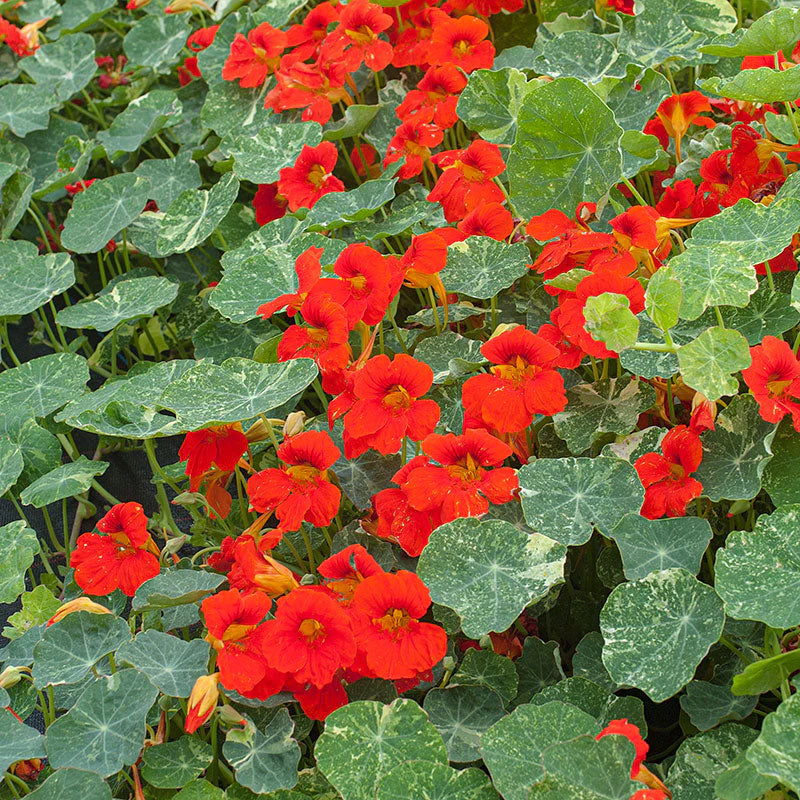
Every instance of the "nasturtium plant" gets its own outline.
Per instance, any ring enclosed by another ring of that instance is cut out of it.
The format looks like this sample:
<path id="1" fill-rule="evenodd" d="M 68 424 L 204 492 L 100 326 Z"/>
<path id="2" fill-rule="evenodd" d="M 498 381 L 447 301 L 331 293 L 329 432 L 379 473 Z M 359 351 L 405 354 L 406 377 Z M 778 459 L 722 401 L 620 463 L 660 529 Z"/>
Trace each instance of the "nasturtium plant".
<path id="1" fill-rule="evenodd" d="M 800 601 L 800 280 L 800 10 L 777 0 L 538 0 L 331 0 L 29 0 L 0 4 L 0 719 L 0 800 L 669 800 L 800 800 Z"/>

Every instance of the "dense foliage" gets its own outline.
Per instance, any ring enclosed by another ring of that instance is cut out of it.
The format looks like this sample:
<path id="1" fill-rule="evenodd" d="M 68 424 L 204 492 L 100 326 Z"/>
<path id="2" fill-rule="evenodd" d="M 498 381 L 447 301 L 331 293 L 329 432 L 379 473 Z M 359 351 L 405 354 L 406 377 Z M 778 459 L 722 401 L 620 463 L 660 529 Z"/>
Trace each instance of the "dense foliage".
<path id="1" fill-rule="evenodd" d="M 780 800 L 800 795 L 800 598 L 800 358 L 800 286 L 797 281 L 800 217 L 800 11 L 777 0 L 526 0 L 353 0 L 349 2 L 146 0 L 10 0 L 0 5 L 0 487 L 11 521 L 0 528 L 0 602 L 13 605 L 0 650 L 0 798 L 180 800 L 412 800 Z M 152 471 L 152 492 L 108 490 L 121 452 L 139 450 Z"/>

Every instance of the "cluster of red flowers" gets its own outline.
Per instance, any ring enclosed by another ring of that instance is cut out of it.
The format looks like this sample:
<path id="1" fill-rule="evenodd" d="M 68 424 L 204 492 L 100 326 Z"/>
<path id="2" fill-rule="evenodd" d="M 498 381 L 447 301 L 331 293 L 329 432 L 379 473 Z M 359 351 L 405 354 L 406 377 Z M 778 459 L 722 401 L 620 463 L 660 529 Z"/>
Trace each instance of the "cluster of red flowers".
<path id="1" fill-rule="evenodd" d="M 0 17 L 0 44 L 5 44 L 19 57 L 26 57 L 32 55 L 38 48 L 38 29 L 46 20 L 19 28 L 1 16 Z"/>
<path id="2" fill-rule="evenodd" d="M 344 685 L 365 677 L 393 680 L 401 693 L 432 677 L 430 669 L 446 655 L 447 636 L 440 626 L 420 621 L 432 603 L 427 589 L 416 575 L 405 570 L 387 574 L 361 545 L 352 545 L 323 561 L 317 569 L 324 582 L 314 586 L 300 586 L 295 575 L 274 560 L 263 545 L 269 541 L 246 535 L 224 541 L 222 551 L 210 563 L 227 574 L 231 588 L 207 599 L 201 604 L 210 642 L 216 652 L 216 666 L 224 688 L 261 701 L 281 691 L 291 692 L 309 717 L 323 720 L 330 712 L 348 702 Z M 191 721 L 195 728 L 202 718 Z"/>

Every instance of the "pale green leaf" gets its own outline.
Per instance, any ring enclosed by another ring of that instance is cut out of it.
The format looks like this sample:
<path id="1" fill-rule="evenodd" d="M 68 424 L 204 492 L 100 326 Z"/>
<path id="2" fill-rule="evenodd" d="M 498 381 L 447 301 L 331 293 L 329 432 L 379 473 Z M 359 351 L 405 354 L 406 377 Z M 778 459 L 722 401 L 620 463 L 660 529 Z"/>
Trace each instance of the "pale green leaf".
<path id="1" fill-rule="evenodd" d="M 678 353 L 678 362 L 684 382 L 713 402 L 724 395 L 736 394 L 739 384 L 733 374 L 749 366 L 751 362 L 750 351 L 746 340 L 739 332 L 724 328 L 714 327 L 703 332 L 693 341 L 679 348 Z"/>
<path id="2" fill-rule="evenodd" d="M 520 243 L 510 244 L 484 236 L 471 236 L 463 241 L 454 243 L 448 247 L 447 264 L 440 274 L 442 280 L 448 292 L 457 292 L 470 297 L 481 299 L 489 299 L 510 286 L 518 279 L 527 273 L 530 256 L 526 246 Z"/>
<path id="3" fill-rule="evenodd" d="M 20 499 L 23 504 L 41 508 L 58 500 L 79 495 L 88 490 L 94 478 L 104 473 L 109 466 L 109 462 L 89 460 L 82 454 L 77 460 L 54 469 L 32 483 L 21 492 Z"/>
<path id="4" fill-rule="evenodd" d="M 72 286 L 75 281 L 74 265 L 69 255 L 65 253 L 58 253 L 39 255 L 37 247 L 31 242 L 20 240 L 0 242 L 0 316 L 29 314 Z"/>

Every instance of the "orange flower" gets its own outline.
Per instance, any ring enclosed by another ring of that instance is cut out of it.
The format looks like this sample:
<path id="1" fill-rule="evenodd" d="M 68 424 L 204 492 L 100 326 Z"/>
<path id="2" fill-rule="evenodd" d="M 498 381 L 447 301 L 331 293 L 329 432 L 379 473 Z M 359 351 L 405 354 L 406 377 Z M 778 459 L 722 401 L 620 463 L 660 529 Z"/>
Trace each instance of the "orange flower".
<path id="1" fill-rule="evenodd" d="M 312 684 L 300 684 L 294 681 L 291 676 L 287 676 L 286 690 L 291 691 L 295 699 L 300 705 L 303 712 L 309 719 L 323 721 L 332 712 L 348 703 L 348 696 L 340 678 L 336 677 L 329 683 L 320 689 Z"/>
<path id="2" fill-rule="evenodd" d="M 281 690 L 283 683 L 283 676 L 265 664 L 261 651 L 261 646 L 264 636 L 263 620 L 272 605 L 272 601 L 266 594 L 258 593 L 243 595 L 235 589 L 230 589 L 205 599 L 201 606 L 208 633 L 205 637 L 217 653 L 217 665 L 221 682 L 226 688 L 247 696 L 265 699 Z"/>
<path id="3" fill-rule="evenodd" d="M 330 43 L 347 48 L 344 51 L 345 65 L 348 72 L 355 72 L 363 63 L 374 72 L 380 72 L 391 62 L 393 52 L 390 43 L 380 39 L 378 35 L 392 26 L 392 19 L 381 7 L 366 0 L 351 0 L 342 9 L 338 26 L 330 36 Z"/>
<path id="4" fill-rule="evenodd" d="M 676 161 L 681 161 L 681 151 L 680 146 L 682 138 L 692 124 L 701 125 L 708 128 L 714 128 L 716 123 L 712 119 L 699 116 L 703 112 L 710 112 L 711 108 L 708 98 L 698 91 L 692 91 L 687 93 L 672 95 L 661 102 L 656 111 L 658 120 L 651 121 L 644 128 L 645 133 L 656 135 L 661 141 L 662 145 L 666 148 L 666 136 L 675 140 Z"/>
<path id="5" fill-rule="evenodd" d="M 260 184 L 252 201 L 257 224 L 261 227 L 269 222 L 285 217 L 288 202 L 284 196 L 280 194 L 277 182 L 269 184 Z"/>
<path id="6" fill-rule="evenodd" d="M 433 108 L 433 122 L 442 129 L 453 127 L 458 120 L 456 109 L 459 95 L 467 83 L 467 78 L 457 67 L 451 64 L 429 67 L 415 89 L 409 90 L 402 103 L 395 109 L 398 119 L 407 120 L 422 109 Z"/>
<path id="7" fill-rule="evenodd" d="M 133 502 L 114 505 L 96 526 L 100 534 L 86 533 L 78 537 L 77 546 L 71 556 L 70 564 L 74 569 L 74 579 L 83 590 L 92 595 L 106 595 L 119 588 L 127 596 L 133 596 L 141 584 L 158 574 L 160 570 L 158 551 L 147 532 L 147 519 L 140 504 Z"/>
<path id="8" fill-rule="evenodd" d="M 773 336 L 766 336 L 761 344 L 750 349 L 752 364 L 741 372 L 745 382 L 758 403 L 761 417 L 768 422 L 779 422 L 787 413 L 791 415 L 793 424 L 796 430 L 800 431 L 800 362 L 790 346 L 783 340 Z"/>
<path id="9" fill-rule="evenodd" d="M 349 328 L 353 328 L 361 320 L 368 325 L 376 325 L 381 322 L 387 310 L 390 300 L 390 274 L 389 267 L 384 256 L 363 243 L 355 243 L 347 246 L 336 260 L 332 271 L 342 279 L 332 282 L 331 298 L 346 310 Z"/>
<path id="10" fill-rule="evenodd" d="M 204 675 L 197 679 L 191 691 L 188 701 L 188 712 L 185 719 L 184 727 L 185 733 L 193 733 L 206 722 L 214 710 L 219 696 L 218 684 L 221 674 L 217 672 L 211 675 Z"/>
<path id="11" fill-rule="evenodd" d="M 385 572 L 361 544 L 353 544 L 338 552 L 323 561 L 318 567 L 318 571 L 326 580 L 325 586 L 340 596 L 343 605 L 350 605 L 355 590 L 360 583 L 370 576 Z"/>
<path id="12" fill-rule="evenodd" d="M 213 465 L 225 472 L 231 472 L 248 448 L 248 442 L 239 423 L 215 426 L 187 433 L 178 453 L 180 461 L 186 461 L 185 474 L 190 477 L 190 491 L 197 491 L 203 478 Z"/>
<path id="13" fill-rule="evenodd" d="M 397 354 L 392 362 L 383 354 L 370 359 L 354 377 L 354 393 L 357 400 L 344 419 L 344 441 L 346 458 L 356 458 L 372 447 L 385 456 L 398 451 L 405 436 L 417 442 L 432 433 L 439 418 L 439 408 L 435 401 L 420 399 L 433 385 L 433 371 L 429 366 L 405 354 Z"/>
<path id="14" fill-rule="evenodd" d="M 416 114 L 401 122 L 387 147 L 387 152 L 383 162 L 384 168 L 402 159 L 406 159 L 404 165 L 398 170 L 397 175 L 401 178 L 405 179 L 413 177 L 421 173 L 425 165 L 429 161 L 432 148 L 440 144 L 443 139 L 443 132 L 439 127 L 432 123 L 434 113 L 432 108 L 422 109 Z"/>
<path id="15" fill-rule="evenodd" d="M 331 192 L 339 192 L 344 190 L 343 182 L 331 174 L 338 160 L 338 150 L 333 142 L 323 142 L 316 147 L 304 146 L 293 167 L 281 169 L 278 184 L 278 190 L 287 200 L 289 208 L 293 212 L 303 207 L 310 208 L 323 196 Z"/>
<path id="16" fill-rule="evenodd" d="M 79 597 L 62 604 L 53 616 L 46 622 L 46 627 L 48 627 L 74 612 L 83 611 L 96 614 L 108 614 L 112 613 L 109 609 L 91 600 L 87 597 Z"/>
<path id="17" fill-rule="evenodd" d="M 301 61 L 308 60 L 317 54 L 320 46 L 327 36 L 329 26 L 338 19 L 340 5 L 329 2 L 325 2 L 316 6 L 309 11 L 302 22 L 291 26 L 287 32 L 287 46 L 292 48 L 292 56 Z"/>
<path id="18" fill-rule="evenodd" d="M 273 598 L 285 594 L 298 586 L 298 580 L 292 571 L 272 558 L 269 554 L 270 548 L 275 546 L 277 537 L 273 534 L 265 534 L 257 544 L 253 536 L 246 534 L 238 536 L 233 545 L 233 562 L 227 571 L 230 586 L 246 592 L 262 591 Z"/>
<path id="19" fill-rule="evenodd" d="M 702 484 L 688 475 L 697 469 L 702 461 L 703 451 L 699 436 L 684 425 L 678 425 L 667 433 L 661 444 L 662 453 L 648 453 L 636 459 L 634 466 L 645 489 L 645 498 L 640 514 L 650 519 L 657 519 L 665 516 L 672 517 L 685 516 L 687 504 L 702 493 Z"/>
<path id="20" fill-rule="evenodd" d="M 316 526 L 328 527 L 338 510 L 341 497 L 340 490 L 328 480 L 328 469 L 338 460 L 340 453 L 327 433 L 319 431 L 306 431 L 284 441 L 278 449 L 277 456 L 283 463 L 282 468 L 270 468 L 255 474 L 248 479 L 247 489 L 252 507 L 262 514 L 275 513 L 279 522 L 278 531 L 297 531 L 304 520 Z"/>
<path id="21" fill-rule="evenodd" d="M 411 470 L 402 486 L 408 497 L 409 504 L 418 511 L 441 510 L 441 522 L 448 522 L 461 517 L 480 516 L 488 511 L 489 503 L 500 504 L 510 501 L 518 488 L 516 472 L 512 468 L 498 466 L 513 453 L 508 445 L 481 429 L 467 430 L 462 436 L 432 434 L 422 442 L 422 451 L 442 466 L 426 465 Z"/>
<path id="22" fill-rule="evenodd" d="M 489 202 L 478 206 L 472 210 L 458 223 L 457 228 L 466 236 L 474 236 L 479 235 L 488 236 L 500 241 L 507 239 L 511 234 L 514 228 L 514 223 L 510 212 L 501 203 Z"/>
<path id="23" fill-rule="evenodd" d="M 265 22 L 250 31 L 246 37 L 240 33 L 236 34 L 230 48 L 230 53 L 222 69 L 223 80 L 232 81 L 239 80 L 241 88 L 250 88 L 261 86 L 268 75 L 276 70 L 280 61 L 280 56 L 287 45 L 286 33 L 272 27 L 269 23 Z"/>
<path id="24" fill-rule="evenodd" d="M 295 262 L 295 269 L 298 287 L 296 291 L 279 295 L 277 298 L 259 306 L 257 313 L 266 320 L 279 310 L 285 310 L 287 315 L 293 317 L 299 311 L 311 290 L 319 284 L 321 272 L 321 257 L 324 251 L 321 247 L 312 246 L 299 255 Z M 334 279 L 328 279 L 329 284 L 334 284 Z"/>
<path id="25" fill-rule="evenodd" d="M 467 15 L 454 19 L 443 15 L 434 23 L 433 32 L 428 49 L 428 62 L 433 65 L 453 64 L 468 73 L 478 69 L 488 69 L 492 66 L 496 51 L 490 41 L 486 41 L 489 31 L 487 23 L 476 17 Z"/>
<path id="26" fill-rule="evenodd" d="M 0 44 L 5 43 L 18 57 L 24 57 L 32 55 L 38 47 L 38 44 L 32 44 L 21 29 L 18 28 L 4 18 L 0 17 Z"/>
<path id="27" fill-rule="evenodd" d="M 322 688 L 331 682 L 337 671 L 352 664 L 356 654 L 356 646 L 349 615 L 325 589 L 320 587 L 302 586 L 278 600 L 275 618 L 265 623 L 266 635 L 262 644 L 262 653 L 270 666 L 290 674 L 295 682 L 302 684 L 308 683 L 318 688 Z"/>
<path id="28" fill-rule="evenodd" d="M 491 372 L 473 376 L 466 381 L 463 387 L 463 402 L 466 413 L 479 419 L 486 425 L 502 434 L 515 433 L 528 427 L 536 414 L 551 415 L 563 410 L 566 405 L 563 377 L 554 369 L 560 355 L 558 349 L 541 337 L 520 325 L 493 337 L 481 347 L 481 352 L 493 365 Z"/>
<path id="29" fill-rule="evenodd" d="M 447 647 L 447 637 L 442 627 L 418 621 L 429 609 L 431 600 L 427 587 L 415 574 L 402 570 L 394 574 L 381 574 L 372 576 L 361 582 L 354 592 L 351 611 L 356 640 L 367 667 L 375 676 L 391 680 L 412 678 L 430 669 L 444 657 Z"/>

